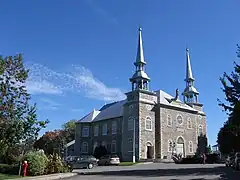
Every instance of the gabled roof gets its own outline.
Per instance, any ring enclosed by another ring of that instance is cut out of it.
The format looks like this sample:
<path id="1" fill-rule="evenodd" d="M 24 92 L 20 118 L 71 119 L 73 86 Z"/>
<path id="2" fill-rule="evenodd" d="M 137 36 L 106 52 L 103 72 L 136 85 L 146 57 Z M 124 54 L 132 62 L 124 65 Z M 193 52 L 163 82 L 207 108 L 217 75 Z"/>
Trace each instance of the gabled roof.
<path id="1" fill-rule="evenodd" d="M 96 117 L 93 121 L 93 122 L 102 120 L 109 119 L 117 117 L 119 117 L 123 116 L 123 105 L 125 104 L 126 100 L 121 100 L 123 101 L 119 101 L 115 103 L 111 103 L 108 107 L 104 108 L 101 108 L 102 110 Z"/>
<path id="2" fill-rule="evenodd" d="M 174 97 L 167 93 L 162 90 L 157 90 L 159 91 L 154 91 L 157 93 L 158 99 L 158 103 L 161 104 L 165 105 L 179 108 L 193 111 L 198 112 L 197 110 L 184 103 L 179 100 L 180 101 L 173 101 L 171 100 L 175 98 Z"/>
<path id="3" fill-rule="evenodd" d="M 94 109 L 93 111 L 88 114 L 78 121 L 79 122 L 83 123 L 86 122 L 92 122 L 95 118 L 101 111 L 96 110 Z"/>

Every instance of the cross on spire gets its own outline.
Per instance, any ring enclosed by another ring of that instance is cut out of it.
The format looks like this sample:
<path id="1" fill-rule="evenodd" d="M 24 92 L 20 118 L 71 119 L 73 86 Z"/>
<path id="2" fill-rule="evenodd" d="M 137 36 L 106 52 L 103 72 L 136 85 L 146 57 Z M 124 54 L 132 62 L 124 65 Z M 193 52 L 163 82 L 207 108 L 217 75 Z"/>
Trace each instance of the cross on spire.
<path id="1" fill-rule="evenodd" d="M 192 74 L 191 64 L 190 59 L 189 49 L 187 47 L 186 50 L 186 79 L 185 77 L 186 86 L 183 93 L 182 93 L 184 97 L 184 102 L 189 103 L 198 103 L 198 97 L 199 93 L 195 87 L 194 86 L 194 82 L 195 80 Z"/>
<path id="2" fill-rule="evenodd" d="M 136 60 L 134 63 L 134 64 L 136 68 L 135 72 L 131 78 L 130 77 L 130 81 L 132 84 L 132 90 L 138 90 L 140 89 L 145 90 L 149 90 L 149 83 L 150 79 L 146 73 L 145 72 L 145 67 L 146 63 L 144 57 L 143 47 L 142 34 L 142 29 L 143 28 L 139 27 L 139 31 L 138 44 Z"/>

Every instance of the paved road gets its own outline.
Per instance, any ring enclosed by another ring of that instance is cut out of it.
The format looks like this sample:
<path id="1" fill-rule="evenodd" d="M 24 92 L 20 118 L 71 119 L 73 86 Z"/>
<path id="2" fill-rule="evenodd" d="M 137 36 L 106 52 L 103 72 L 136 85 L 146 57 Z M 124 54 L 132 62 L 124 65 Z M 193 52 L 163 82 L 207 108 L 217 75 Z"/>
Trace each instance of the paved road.
<path id="1" fill-rule="evenodd" d="M 230 168 L 225 168 L 224 165 L 203 165 L 199 164 L 193 165 L 187 165 L 167 164 L 156 163 L 152 164 L 145 164 L 132 166 L 118 167 L 98 167 L 94 169 L 88 170 L 87 169 L 83 170 L 76 170 L 80 174 L 77 176 L 67 180 L 137 180 L 149 179 L 154 180 L 219 180 L 240 180 L 240 171 L 235 171 Z"/>

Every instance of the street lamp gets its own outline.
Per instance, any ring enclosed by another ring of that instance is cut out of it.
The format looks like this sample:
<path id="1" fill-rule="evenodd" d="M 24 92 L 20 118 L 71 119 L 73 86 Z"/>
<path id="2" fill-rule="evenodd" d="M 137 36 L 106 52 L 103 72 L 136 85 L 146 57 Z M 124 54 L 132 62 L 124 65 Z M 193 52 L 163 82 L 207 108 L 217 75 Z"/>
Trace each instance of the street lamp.
<path id="1" fill-rule="evenodd" d="M 135 142 L 136 144 L 135 139 L 135 130 L 136 132 L 135 125 L 135 118 L 133 118 L 133 159 L 132 160 L 134 164 L 136 162 L 135 151 Z"/>

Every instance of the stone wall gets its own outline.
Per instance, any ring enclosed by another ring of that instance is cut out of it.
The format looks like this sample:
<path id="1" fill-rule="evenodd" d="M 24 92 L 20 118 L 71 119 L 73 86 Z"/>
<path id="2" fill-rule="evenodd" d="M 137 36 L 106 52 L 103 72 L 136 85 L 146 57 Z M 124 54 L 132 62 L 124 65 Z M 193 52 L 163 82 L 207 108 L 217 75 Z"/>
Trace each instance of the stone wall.
<path id="1" fill-rule="evenodd" d="M 190 155 L 194 155 L 196 151 L 198 145 L 199 125 L 203 125 L 203 133 L 206 134 L 206 124 L 205 117 L 197 114 L 193 112 L 187 112 L 183 110 L 172 109 L 164 108 L 166 107 L 161 107 L 159 113 L 160 111 L 161 126 L 160 124 L 162 138 L 160 139 L 162 148 L 160 149 L 162 158 L 167 157 L 167 160 L 171 158 L 172 153 L 169 149 L 169 140 L 173 141 L 173 142 L 177 143 L 177 141 L 178 137 L 182 137 L 184 140 L 184 154 L 185 156 Z M 178 115 L 182 116 L 183 120 L 182 124 L 178 123 L 177 117 Z M 192 142 L 193 146 L 193 150 L 191 153 L 189 150 L 189 145 L 190 141 Z M 172 121 L 171 125 L 168 124 L 168 119 L 169 115 L 171 117 L 171 121 Z M 189 120 L 191 123 L 191 127 L 188 126 Z"/>

